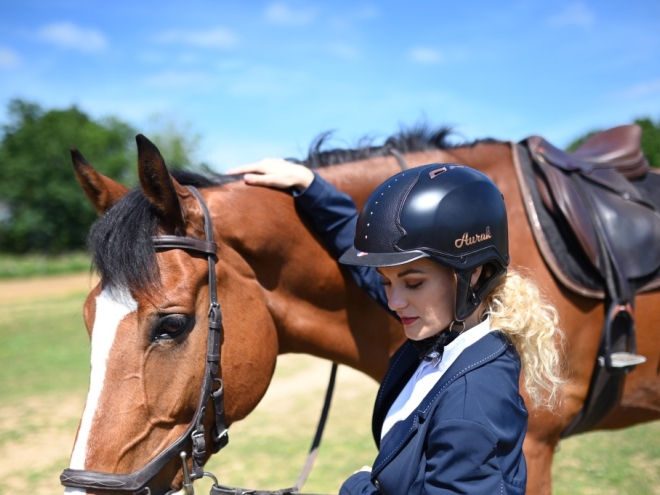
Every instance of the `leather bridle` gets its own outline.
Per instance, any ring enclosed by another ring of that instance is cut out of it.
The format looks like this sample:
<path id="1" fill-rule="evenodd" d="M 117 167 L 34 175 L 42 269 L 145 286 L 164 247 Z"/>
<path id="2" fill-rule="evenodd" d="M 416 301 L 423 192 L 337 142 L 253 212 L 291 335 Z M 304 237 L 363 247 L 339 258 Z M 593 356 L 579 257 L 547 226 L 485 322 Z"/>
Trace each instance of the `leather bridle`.
<path id="1" fill-rule="evenodd" d="M 207 353 L 205 371 L 196 411 L 188 428 L 175 442 L 139 470 L 129 474 L 117 474 L 66 468 L 60 476 L 61 484 L 67 487 L 95 490 L 130 492 L 136 495 L 150 495 L 149 482 L 177 455 L 182 459 L 183 485 L 179 491 L 169 491 L 166 495 L 194 495 L 193 482 L 207 475 L 215 481 L 210 490 L 210 495 L 303 495 L 299 491 L 309 475 L 318 452 L 333 393 L 338 365 L 333 363 L 323 408 L 312 444 L 305 464 L 296 483 L 293 487 L 273 491 L 244 489 L 219 485 L 215 476 L 202 470 L 207 450 L 204 420 L 207 404 L 212 400 L 215 417 L 210 436 L 213 442 L 212 451 L 216 453 L 229 443 L 224 411 L 224 385 L 218 374 L 220 366 L 221 348 L 224 335 L 220 305 L 217 300 L 216 269 L 217 243 L 215 243 L 210 213 L 206 204 L 197 189 L 191 186 L 185 186 L 198 199 L 204 214 L 205 240 L 188 237 L 164 235 L 152 237 L 156 251 L 180 249 L 204 254 L 208 258 L 209 298 Z M 185 447 L 192 442 L 192 472 L 189 472 Z"/>
<path id="2" fill-rule="evenodd" d="M 206 240 L 180 236 L 158 236 L 152 237 L 156 251 L 179 249 L 201 253 L 207 256 L 208 262 L 209 293 L 208 332 L 206 366 L 197 408 L 189 427 L 177 440 L 138 471 L 128 474 L 116 474 L 75 469 L 65 469 L 60 476 L 61 484 L 67 487 L 151 494 L 148 484 L 177 454 L 183 459 L 184 486 L 180 491 L 169 493 L 193 494 L 191 482 L 206 475 L 213 476 L 203 471 L 203 465 L 207 450 L 204 420 L 207 404 L 211 399 L 215 412 L 215 423 L 211 432 L 214 453 L 228 444 L 228 430 L 226 426 L 224 411 L 224 389 L 222 381 L 218 376 L 221 346 L 224 335 L 220 305 L 217 301 L 216 274 L 216 265 L 217 245 L 214 241 L 213 230 L 209 210 L 197 189 L 191 186 L 186 186 L 198 200 L 202 208 L 204 216 L 204 227 Z M 190 441 L 192 445 L 192 473 L 188 473 L 186 455 L 184 449 Z"/>

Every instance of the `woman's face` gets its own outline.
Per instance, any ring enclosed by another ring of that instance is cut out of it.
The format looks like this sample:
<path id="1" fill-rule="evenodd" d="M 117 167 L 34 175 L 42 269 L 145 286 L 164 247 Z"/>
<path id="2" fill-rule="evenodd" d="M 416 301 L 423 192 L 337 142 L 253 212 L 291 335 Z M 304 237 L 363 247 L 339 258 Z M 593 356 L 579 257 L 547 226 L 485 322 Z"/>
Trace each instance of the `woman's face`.
<path id="1" fill-rule="evenodd" d="M 419 259 L 403 265 L 390 267 L 381 267 L 377 269 L 383 278 L 389 308 L 397 313 L 403 323 L 406 336 L 413 340 L 421 340 L 434 335 L 447 328 L 453 320 L 455 301 L 455 280 L 453 272 L 427 259 Z"/>

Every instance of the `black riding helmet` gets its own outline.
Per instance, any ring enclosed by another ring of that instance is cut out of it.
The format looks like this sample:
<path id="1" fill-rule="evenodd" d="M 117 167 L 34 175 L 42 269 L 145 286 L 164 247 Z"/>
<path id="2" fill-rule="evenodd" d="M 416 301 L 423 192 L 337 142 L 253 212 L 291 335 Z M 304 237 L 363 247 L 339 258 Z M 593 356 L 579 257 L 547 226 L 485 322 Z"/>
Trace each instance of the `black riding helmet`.
<path id="1" fill-rule="evenodd" d="M 339 261 L 345 264 L 379 267 L 400 265 L 421 258 L 428 258 L 454 271 L 457 283 L 456 294 L 455 321 L 462 321 L 474 311 L 483 299 L 505 275 L 509 263 L 507 218 L 503 197 L 496 185 L 483 173 L 462 165 L 450 163 L 428 165 L 401 172 L 384 182 L 370 195 L 359 214 L 353 248 L 346 252 Z M 470 287 L 470 278 L 475 269 L 485 264 L 478 286 L 474 289 Z"/>

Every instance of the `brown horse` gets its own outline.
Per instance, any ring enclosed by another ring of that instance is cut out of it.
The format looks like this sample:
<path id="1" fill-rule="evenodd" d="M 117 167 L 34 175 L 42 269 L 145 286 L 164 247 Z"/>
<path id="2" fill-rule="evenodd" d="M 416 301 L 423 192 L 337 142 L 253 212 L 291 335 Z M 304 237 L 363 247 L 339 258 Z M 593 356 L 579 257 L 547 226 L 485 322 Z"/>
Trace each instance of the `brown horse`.
<path id="1" fill-rule="evenodd" d="M 292 197 L 285 192 L 249 186 L 227 177 L 203 178 L 193 174 L 171 175 L 158 151 L 145 137 L 137 136 L 140 187 L 132 191 L 96 172 L 77 152 L 73 152 L 75 175 L 101 217 L 89 233 L 93 256 L 102 281 L 88 296 L 83 313 L 91 341 L 92 366 L 89 393 L 72 455 L 71 469 L 109 473 L 135 473 L 183 436 L 195 416 L 205 372 L 206 324 L 209 300 L 208 265 L 205 255 L 186 249 L 155 250 L 151 236 L 173 235 L 205 239 L 202 203 L 183 185 L 196 185 L 209 209 L 217 248 L 217 296 L 222 308 L 224 330 L 219 374 L 224 382 L 226 421 L 228 425 L 250 414 L 269 386 L 278 353 L 307 353 L 353 367 L 376 379 L 382 379 L 390 356 L 404 339 L 401 326 L 352 283 L 351 277 L 337 264 L 296 209 Z M 409 167 L 436 162 L 460 162 L 480 170 L 493 178 L 505 196 L 509 217 L 512 265 L 530 272 L 559 312 L 567 337 L 567 382 L 562 409 L 557 413 L 532 410 L 524 448 L 529 470 L 528 494 L 551 493 L 551 462 L 562 432 L 583 407 L 597 353 L 604 316 L 602 301 L 577 296 L 558 285 L 538 252 L 513 168 L 513 143 L 482 141 L 463 146 L 446 145 L 446 132 L 417 131 L 392 137 L 385 146 L 357 150 L 311 151 L 309 161 L 326 161 L 318 172 L 361 205 L 372 190 L 385 179 L 400 170 L 400 162 L 386 151 L 393 146 L 402 152 Z M 660 291 L 636 296 L 637 351 L 649 359 L 627 376 L 622 396 L 599 428 L 619 428 L 660 417 L 659 343 Z M 164 460 L 157 472 L 150 473 L 149 493 L 158 494 L 181 488 L 184 475 L 178 455 Z M 207 446 L 203 461 L 211 455 L 213 408 L 210 404 L 203 411 Z M 99 483 L 66 490 L 73 493 L 105 493 L 115 485 Z"/>

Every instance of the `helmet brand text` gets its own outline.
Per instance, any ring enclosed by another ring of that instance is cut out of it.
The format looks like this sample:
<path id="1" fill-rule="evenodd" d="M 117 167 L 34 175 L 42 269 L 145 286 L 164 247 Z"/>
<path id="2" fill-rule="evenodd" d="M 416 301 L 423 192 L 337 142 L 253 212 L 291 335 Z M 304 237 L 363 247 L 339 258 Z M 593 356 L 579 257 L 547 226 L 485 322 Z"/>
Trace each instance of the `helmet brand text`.
<path id="1" fill-rule="evenodd" d="M 462 237 L 455 240 L 455 244 L 456 248 L 460 248 L 481 242 L 492 238 L 489 225 L 483 234 L 477 234 L 470 236 L 466 231 Z"/>

